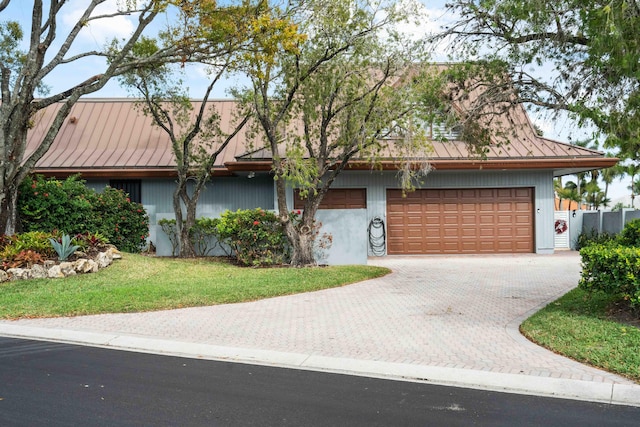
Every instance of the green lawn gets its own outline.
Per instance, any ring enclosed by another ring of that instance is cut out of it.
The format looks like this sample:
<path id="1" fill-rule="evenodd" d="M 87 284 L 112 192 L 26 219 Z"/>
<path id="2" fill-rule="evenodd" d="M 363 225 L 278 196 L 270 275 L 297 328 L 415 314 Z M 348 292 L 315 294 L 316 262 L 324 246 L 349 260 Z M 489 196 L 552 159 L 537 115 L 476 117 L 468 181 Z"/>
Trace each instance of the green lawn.
<path id="1" fill-rule="evenodd" d="M 640 328 L 616 322 L 607 318 L 607 310 L 614 300 L 601 294 L 589 294 L 580 289 L 574 289 L 525 321 L 521 327 L 522 333 L 533 341 L 557 353 L 629 378 L 640 383 Z"/>
<path id="2" fill-rule="evenodd" d="M 209 259 L 179 259 L 146 257 L 140 255 L 124 254 L 122 260 L 117 260 L 112 266 L 97 273 L 59 279 L 43 279 L 0 283 L 0 319 L 86 315 L 91 314 L 147 311 L 240 302 L 331 288 L 385 275 L 390 271 L 384 268 L 367 266 L 340 266 L 309 268 L 241 268 L 230 264 Z"/>

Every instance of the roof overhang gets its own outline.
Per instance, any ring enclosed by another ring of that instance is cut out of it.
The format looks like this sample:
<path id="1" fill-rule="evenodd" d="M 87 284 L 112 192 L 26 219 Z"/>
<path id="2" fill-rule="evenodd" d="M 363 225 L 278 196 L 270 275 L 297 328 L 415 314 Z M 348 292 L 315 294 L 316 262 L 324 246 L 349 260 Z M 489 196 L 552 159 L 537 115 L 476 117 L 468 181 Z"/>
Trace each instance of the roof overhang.
<path id="1" fill-rule="evenodd" d="M 615 165 L 620 159 L 608 157 L 585 157 L 587 158 L 557 159 L 533 159 L 529 158 L 508 160 L 488 159 L 484 160 L 476 159 L 439 159 L 429 160 L 435 170 L 443 171 L 450 170 L 553 170 L 554 176 L 560 176 L 597 169 L 607 168 Z M 230 172 L 267 171 L 272 170 L 272 162 L 268 160 L 249 160 L 245 161 L 226 162 L 225 166 Z M 370 162 L 356 161 L 351 161 L 346 169 L 353 170 L 369 170 L 373 169 L 390 170 L 397 170 L 399 162 L 391 160 L 381 160 L 374 165 Z"/>
<path id="2" fill-rule="evenodd" d="M 158 168 L 89 168 L 85 169 L 81 168 L 37 168 L 33 171 L 46 177 L 65 178 L 73 175 L 80 174 L 82 178 L 89 179 L 134 179 L 157 178 L 175 178 L 177 174 L 175 167 Z M 215 168 L 210 175 L 215 176 L 233 176 L 232 172 L 225 168 Z"/>

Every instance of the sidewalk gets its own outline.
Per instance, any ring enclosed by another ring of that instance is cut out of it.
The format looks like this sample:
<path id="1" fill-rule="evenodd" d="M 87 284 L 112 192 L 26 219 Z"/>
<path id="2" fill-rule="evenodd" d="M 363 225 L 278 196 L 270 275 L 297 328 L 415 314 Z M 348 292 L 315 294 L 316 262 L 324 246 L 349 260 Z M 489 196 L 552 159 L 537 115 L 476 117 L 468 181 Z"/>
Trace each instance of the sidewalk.
<path id="1" fill-rule="evenodd" d="M 385 277 L 339 288 L 247 303 L 144 313 L 99 315 L 70 318 L 36 319 L 0 322 L 0 335 L 60 341 L 145 352 L 327 371 L 440 384 L 640 406 L 640 385 L 615 375 L 583 365 L 534 345 L 519 334 L 518 326 L 530 314 L 575 286 L 580 268 L 578 255 L 572 251 L 553 255 L 393 257 L 370 260 L 371 264 L 387 266 L 395 272 Z"/>

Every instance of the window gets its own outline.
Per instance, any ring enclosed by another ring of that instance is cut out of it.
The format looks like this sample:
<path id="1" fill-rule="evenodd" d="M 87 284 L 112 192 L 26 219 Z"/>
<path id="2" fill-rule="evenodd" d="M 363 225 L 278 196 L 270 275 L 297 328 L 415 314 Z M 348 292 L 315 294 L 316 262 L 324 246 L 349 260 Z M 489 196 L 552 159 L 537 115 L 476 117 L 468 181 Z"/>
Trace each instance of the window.
<path id="1" fill-rule="evenodd" d="M 458 124 L 451 125 L 443 123 L 434 122 L 430 127 L 430 136 L 434 139 L 443 140 L 441 139 L 450 140 L 458 140 L 461 138 L 462 130 L 462 126 Z"/>
<path id="2" fill-rule="evenodd" d="M 141 194 L 141 180 L 109 180 L 109 186 L 116 189 L 120 189 L 127 193 L 131 201 L 138 203 L 142 203 Z"/>
<path id="3" fill-rule="evenodd" d="M 336 188 L 334 189 L 329 189 L 320 204 L 319 209 L 361 209 L 366 208 L 366 188 Z M 300 198 L 299 191 L 294 189 L 294 209 L 303 209 L 305 200 Z"/>

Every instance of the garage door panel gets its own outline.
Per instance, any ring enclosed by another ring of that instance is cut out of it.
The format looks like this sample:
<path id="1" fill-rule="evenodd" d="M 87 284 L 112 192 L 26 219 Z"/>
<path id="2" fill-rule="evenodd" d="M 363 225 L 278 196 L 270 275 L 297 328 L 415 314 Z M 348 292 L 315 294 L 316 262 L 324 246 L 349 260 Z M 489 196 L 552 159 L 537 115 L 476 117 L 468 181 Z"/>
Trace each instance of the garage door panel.
<path id="1" fill-rule="evenodd" d="M 410 194 L 414 195 L 413 199 L 402 198 L 400 190 L 387 190 L 387 199 L 389 254 L 462 253 L 494 253 L 533 252 L 533 190 L 529 188 L 504 188 L 500 189 L 458 189 L 418 190 Z"/>
<path id="2" fill-rule="evenodd" d="M 488 225 L 490 226 L 494 224 L 495 220 L 495 216 L 492 214 L 488 215 L 479 215 L 478 218 L 478 223 L 482 225 Z"/>

